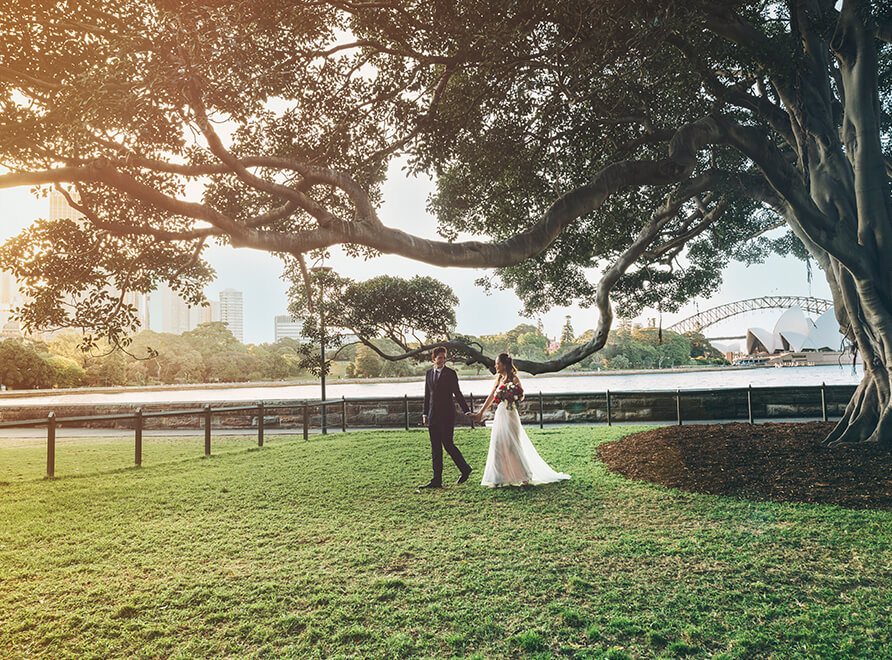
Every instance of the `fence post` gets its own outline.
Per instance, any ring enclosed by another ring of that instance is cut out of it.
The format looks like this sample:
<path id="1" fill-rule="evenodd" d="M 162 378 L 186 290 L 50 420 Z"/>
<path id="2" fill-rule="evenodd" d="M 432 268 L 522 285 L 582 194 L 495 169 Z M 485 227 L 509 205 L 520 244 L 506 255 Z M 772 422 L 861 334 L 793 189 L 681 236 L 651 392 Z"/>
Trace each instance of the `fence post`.
<path id="1" fill-rule="evenodd" d="M 469 393 L 470 404 L 470 408 L 473 412 L 474 408 L 474 398 L 472 393 Z M 473 418 L 469 418 L 470 420 L 470 424 L 472 431 L 475 427 L 475 424 Z"/>
<path id="2" fill-rule="evenodd" d="M 54 478 L 55 454 L 56 419 L 55 413 L 51 411 L 48 413 L 47 426 L 47 478 Z"/>
<path id="3" fill-rule="evenodd" d="M 611 396 L 610 391 L 608 388 L 606 391 L 606 398 L 607 420 L 608 426 L 612 426 L 611 403 Z"/>
<path id="4" fill-rule="evenodd" d="M 346 432 L 347 425 L 346 424 L 346 401 L 345 396 L 342 395 L 342 432 Z"/>
<path id="5" fill-rule="evenodd" d="M 262 447 L 264 442 L 264 420 L 265 412 L 264 405 L 263 401 L 259 401 L 257 406 L 258 408 L 258 447 Z"/>
<path id="6" fill-rule="evenodd" d="M 677 389 L 676 394 L 677 419 L 679 427 L 682 425 L 682 421 L 680 400 L 680 389 Z"/>
<path id="7" fill-rule="evenodd" d="M 826 399 L 826 386 L 824 382 L 822 382 L 821 389 L 822 418 L 824 422 L 828 421 L 828 413 Z"/>
<path id="8" fill-rule="evenodd" d="M 544 429 L 544 402 L 542 393 L 540 390 L 539 395 L 539 423 L 540 429 Z"/>
<path id="9" fill-rule="evenodd" d="M 409 432 L 409 411 L 408 396 L 406 393 L 404 396 L 404 412 L 405 430 Z"/>
<path id="10" fill-rule="evenodd" d="M 204 422 L 205 432 L 204 443 L 205 445 L 204 450 L 207 457 L 211 452 L 211 435 L 212 413 L 210 404 L 205 404 L 204 409 Z"/>
<path id="11" fill-rule="evenodd" d="M 137 467 L 141 467 L 142 457 L 142 441 L 143 421 L 142 410 L 141 407 L 135 410 L 134 420 L 135 436 L 135 464 Z"/>
<path id="12" fill-rule="evenodd" d="M 748 386 L 747 393 L 748 417 L 750 425 L 754 423 L 753 415 L 752 400 L 752 388 L 751 384 Z"/>
<path id="13" fill-rule="evenodd" d="M 304 401 L 303 406 L 303 439 L 308 441 L 309 417 L 309 409 L 307 401 Z"/>

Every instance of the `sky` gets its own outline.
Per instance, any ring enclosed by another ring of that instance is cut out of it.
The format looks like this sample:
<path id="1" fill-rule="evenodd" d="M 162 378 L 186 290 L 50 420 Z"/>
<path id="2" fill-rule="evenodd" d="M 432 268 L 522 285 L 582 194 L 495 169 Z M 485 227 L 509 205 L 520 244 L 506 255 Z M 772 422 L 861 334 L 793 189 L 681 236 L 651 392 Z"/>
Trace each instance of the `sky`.
<path id="1" fill-rule="evenodd" d="M 436 267 L 393 255 L 386 255 L 366 261 L 350 259 L 334 248 L 329 263 L 342 275 L 362 280 L 384 273 L 407 278 L 419 274 L 433 277 L 451 286 L 460 300 L 456 312 L 458 333 L 475 335 L 494 334 L 508 330 L 520 323 L 538 323 L 539 317 L 530 319 L 520 316 L 522 304 L 511 290 L 487 293 L 475 285 L 475 280 L 489 272 L 481 270 Z M 205 291 L 209 299 L 217 299 L 221 290 L 231 288 L 244 291 L 244 327 L 246 343 L 272 342 L 274 316 L 287 313 L 287 283 L 282 280 L 279 260 L 262 251 L 211 246 L 204 255 L 217 272 L 217 279 Z M 830 299 L 829 288 L 822 273 L 816 269 L 810 283 L 804 262 L 774 256 L 762 264 L 748 267 L 735 263 L 725 271 L 723 286 L 712 297 L 693 300 L 677 314 L 662 314 L 663 327 L 709 308 L 744 299 L 767 295 L 808 296 Z M 379 214 L 383 224 L 427 238 L 437 238 L 435 220 L 426 210 L 426 201 L 435 187 L 430 179 L 407 177 L 397 164 L 390 169 Z M 47 198 L 35 198 L 27 188 L 0 190 L 0 241 L 16 234 L 36 217 L 46 217 L 49 211 Z M 559 337 L 567 314 L 577 335 L 597 325 L 597 311 L 574 306 L 553 308 L 541 317 L 546 336 Z M 737 316 L 711 326 L 705 334 L 712 337 L 742 335 L 748 327 L 772 328 L 782 310 L 769 310 Z M 655 310 L 647 310 L 636 320 L 644 324 L 659 315 Z M 152 327 L 160 331 L 160 318 L 153 305 Z"/>

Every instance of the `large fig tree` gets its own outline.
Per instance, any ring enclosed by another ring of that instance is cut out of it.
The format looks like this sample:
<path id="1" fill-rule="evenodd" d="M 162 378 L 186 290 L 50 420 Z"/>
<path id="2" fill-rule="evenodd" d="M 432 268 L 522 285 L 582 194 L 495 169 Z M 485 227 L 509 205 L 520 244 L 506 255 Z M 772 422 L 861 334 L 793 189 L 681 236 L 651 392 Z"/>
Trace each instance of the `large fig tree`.
<path id="1" fill-rule="evenodd" d="M 630 313 L 645 304 L 671 311 L 693 295 L 711 292 L 730 258 L 754 259 L 770 248 L 814 259 L 828 279 L 840 325 L 864 356 L 865 376 L 830 442 L 892 441 L 892 206 L 889 157 L 892 17 L 888 0 L 652 0 L 424 0 L 361 0 L 136 2 L 128 0 L 42 2 L 7 0 L 0 10 L 0 157 L 10 173 L 0 176 L 0 187 L 58 185 L 85 216 L 86 222 L 38 223 L 3 248 L 0 260 L 26 283 L 33 302 L 23 312 L 27 322 L 125 328 L 129 312 L 107 288 L 147 290 L 162 280 L 193 295 L 211 275 L 201 256 L 208 240 L 269 251 L 299 262 L 339 244 L 361 258 L 385 251 L 436 265 L 496 269 L 496 284 L 513 286 L 530 310 L 577 300 L 600 313 L 592 341 L 552 361 L 519 365 L 532 372 L 556 371 L 603 347 L 612 319 L 610 295 Z M 415 169 L 435 175 L 439 191 L 431 202 L 443 240 L 430 240 L 385 226 L 376 211 L 387 162 L 401 153 Z M 769 240 L 764 231 L 786 225 L 789 235 Z M 595 266 L 603 275 L 596 283 L 585 276 Z"/>

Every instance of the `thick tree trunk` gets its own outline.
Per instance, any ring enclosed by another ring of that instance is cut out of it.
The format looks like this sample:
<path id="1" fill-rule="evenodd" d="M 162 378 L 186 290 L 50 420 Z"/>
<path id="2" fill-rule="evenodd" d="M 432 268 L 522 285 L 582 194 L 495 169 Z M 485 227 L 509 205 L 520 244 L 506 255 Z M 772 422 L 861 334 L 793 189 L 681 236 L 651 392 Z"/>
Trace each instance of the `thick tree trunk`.
<path id="1" fill-rule="evenodd" d="M 885 448 L 892 449 L 892 388 L 890 384 L 890 369 L 892 365 L 889 348 L 892 344 L 892 312 L 874 295 L 876 291 L 871 282 L 857 281 L 837 263 L 827 273 L 837 308 L 837 318 L 844 333 L 854 342 L 860 353 L 864 364 L 864 377 L 847 406 L 842 418 L 824 442 L 831 446 L 866 442 L 876 443 Z"/>
<path id="2" fill-rule="evenodd" d="M 832 3 L 822 7 L 799 2 L 796 26 L 802 30 L 804 49 L 797 70 L 796 98 L 787 99 L 797 120 L 797 137 L 801 168 L 806 175 L 811 202 L 833 226 L 831 237 L 821 234 L 799 206 L 800 221 L 790 224 L 825 270 L 833 295 L 840 330 L 854 342 L 864 361 L 864 376 L 842 418 L 825 442 L 832 445 L 872 442 L 892 450 L 892 294 L 892 269 L 889 258 L 892 247 L 892 196 L 883 158 L 878 77 L 878 52 L 867 0 L 844 0 L 831 42 L 809 26 L 809 16 L 829 12 Z M 839 99 L 843 112 L 839 123 L 832 109 L 835 96 L 827 72 L 832 52 L 842 93 Z"/>
<path id="3" fill-rule="evenodd" d="M 830 446 L 835 446 L 865 442 L 878 444 L 884 448 L 892 450 L 892 402 L 888 395 L 881 395 L 877 383 L 876 375 L 865 368 L 865 376 L 846 408 L 844 415 L 824 442 Z"/>

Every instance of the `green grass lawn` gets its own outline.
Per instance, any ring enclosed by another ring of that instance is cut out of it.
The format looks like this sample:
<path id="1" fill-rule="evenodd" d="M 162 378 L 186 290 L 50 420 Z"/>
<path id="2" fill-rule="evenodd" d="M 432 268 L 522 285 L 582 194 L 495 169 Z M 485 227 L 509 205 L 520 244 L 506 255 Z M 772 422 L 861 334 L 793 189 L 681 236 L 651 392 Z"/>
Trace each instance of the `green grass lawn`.
<path id="1" fill-rule="evenodd" d="M 57 475 L 75 475 L 44 481 L 41 443 L 0 441 L 0 658 L 408 657 L 557 658 L 721 657 L 734 658 L 892 658 L 892 514 L 821 506 L 757 503 L 685 493 L 623 479 L 606 471 L 594 456 L 597 444 L 636 430 L 632 428 L 576 427 L 529 431 L 545 460 L 574 478 L 551 486 L 489 490 L 478 486 L 486 454 L 487 430 L 457 431 L 457 441 L 476 471 L 467 485 L 416 494 L 413 486 L 429 479 L 429 445 L 424 432 L 379 431 L 299 438 L 269 435 L 266 447 L 249 449 L 253 440 L 214 440 L 215 456 L 201 459 L 202 439 L 147 439 L 144 468 L 132 469 L 132 439 L 60 441 Z M 449 483 L 459 475 L 447 458 Z"/>

